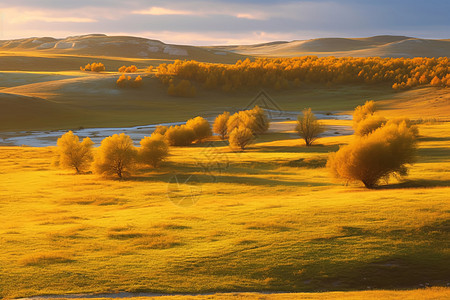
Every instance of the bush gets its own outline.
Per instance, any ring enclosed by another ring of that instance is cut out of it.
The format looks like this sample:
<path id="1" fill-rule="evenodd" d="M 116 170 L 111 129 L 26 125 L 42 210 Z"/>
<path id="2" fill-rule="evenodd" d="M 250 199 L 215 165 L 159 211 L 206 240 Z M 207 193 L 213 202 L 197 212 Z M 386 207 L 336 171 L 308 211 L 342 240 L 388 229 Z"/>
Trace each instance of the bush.
<path id="1" fill-rule="evenodd" d="M 170 146 L 187 146 L 191 144 L 197 138 L 193 129 L 185 125 L 181 125 L 179 126 L 170 126 L 167 130 L 165 134 L 165 137 Z"/>
<path id="2" fill-rule="evenodd" d="M 196 90 L 194 86 L 192 86 L 190 81 L 188 80 L 181 80 L 176 86 L 172 81 L 169 86 L 168 91 L 168 95 L 178 97 L 195 97 L 196 95 Z"/>
<path id="3" fill-rule="evenodd" d="M 124 73 L 132 73 L 137 72 L 138 69 L 137 68 L 135 65 L 132 65 L 128 67 L 127 66 L 123 66 L 118 69 L 119 72 Z"/>
<path id="4" fill-rule="evenodd" d="M 384 117 L 375 114 L 369 116 L 364 119 L 363 119 L 358 123 L 354 124 L 355 135 L 356 135 L 360 136 L 369 134 L 378 128 L 384 125 L 387 121 Z"/>
<path id="5" fill-rule="evenodd" d="M 117 86 L 122 88 L 131 87 L 138 87 L 142 86 L 142 77 L 139 75 L 135 78 L 133 80 L 131 76 L 127 76 L 123 74 L 118 78 L 118 79 L 116 82 Z"/>
<path id="6" fill-rule="evenodd" d="M 248 128 L 241 126 L 242 127 L 235 128 L 229 135 L 229 142 L 232 147 L 241 148 L 239 149 L 244 150 L 247 145 L 251 142 L 254 137 L 252 131 Z"/>
<path id="7" fill-rule="evenodd" d="M 155 128 L 155 129 L 153 133 L 151 134 L 158 134 L 165 135 L 166 131 L 167 133 L 168 128 L 167 126 L 159 125 Z"/>
<path id="8" fill-rule="evenodd" d="M 249 113 L 249 111 L 239 111 L 231 116 L 228 120 L 227 125 L 227 132 L 229 136 L 233 130 L 240 127 L 244 127 L 249 129 L 252 133 L 252 134 L 256 134 L 253 130 L 257 127 L 256 124 L 256 119 L 255 115 Z"/>
<path id="9" fill-rule="evenodd" d="M 269 126 L 269 122 L 268 118 L 263 110 L 256 105 L 252 110 L 248 110 L 240 111 L 234 114 L 228 118 L 227 125 L 227 131 L 228 135 L 235 129 L 239 127 L 245 127 L 251 130 L 253 135 L 263 134 L 268 131 Z"/>
<path id="10" fill-rule="evenodd" d="M 78 136 L 74 135 L 72 131 L 69 131 L 61 136 L 57 141 L 57 151 L 58 155 L 59 165 L 64 168 L 71 168 L 75 169 L 78 174 L 88 169 L 93 158 L 92 147 L 94 144 L 89 137 L 84 138 L 81 143 Z"/>
<path id="11" fill-rule="evenodd" d="M 140 142 L 141 147 L 139 149 L 139 160 L 140 162 L 151 166 L 157 168 L 161 161 L 167 158 L 169 154 L 169 148 L 168 144 L 163 135 L 158 133 L 154 133 L 149 137 L 144 137 Z"/>
<path id="12" fill-rule="evenodd" d="M 323 126 L 318 122 L 315 116 L 312 112 L 310 108 L 303 111 L 298 117 L 296 128 L 296 130 L 298 133 L 305 141 L 306 146 L 311 146 L 312 144 L 324 130 Z"/>
<path id="13" fill-rule="evenodd" d="M 330 154 L 327 165 L 335 176 L 350 181 L 357 180 L 362 182 L 368 188 L 374 188 L 378 183 L 380 179 L 388 179 L 390 175 L 396 175 L 403 176 L 407 174 L 407 169 L 406 164 L 410 164 L 414 162 L 416 147 L 417 128 L 410 126 L 406 120 L 400 122 L 396 121 L 389 121 L 383 126 L 366 135 L 356 137 L 355 140 L 348 145 L 342 147 L 335 153 Z"/>
<path id="14" fill-rule="evenodd" d="M 254 117 L 254 121 L 246 125 L 251 129 L 254 134 L 261 134 L 266 133 L 270 125 L 270 123 L 265 111 L 258 106 L 255 106 L 252 110 L 248 110 L 249 114 Z"/>
<path id="15" fill-rule="evenodd" d="M 85 67 L 80 67 L 80 70 L 85 71 L 89 71 L 98 72 L 105 71 L 105 66 L 101 63 L 97 63 L 93 62 L 95 63 L 85 65 Z"/>
<path id="16" fill-rule="evenodd" d="M 224 112 L 224 113 L 217 116 L 213 125 L 213 131 L 220 136 L 222 140 L 224 140 L 227 134 L 227 123 L 230 117 L 230 113 L 228 112 Z"/>
<path id="17" fill-rule="evenodd" d="M 135 163 L 137 156 L 137 151 L 133 144 L 133 142 L 129 136 L 122 133 L 120 135 L 116 134 L 106 138 L 101 142 L 101 146 L 97 150 L 97 152 L 94 158 L 94 173 L 101 175 L 116 175 L 120 178 L 130 174 L 134 168 Z"/>
<path id="18" fill-rule="evenodd" d="M 357 106 L 354 111 L 353 116 L 354 129 L 356 129 L 358 123 L 364 119 L 374 114 L 376 110 L 375 103 L 374 101 L 366 101 L 366 103 L 362 106 Z"/>
<path id="19" fill-rule="evenodd" d="M 193 130 L 195 134 L 195 140 L 200 142 L 205 139 L 211 136 L 212 132 L 210 124 L 207 120 L 199 116 L 198 117 L 191 119 L 186 122 L 186 126 L 193 129 Z"/>

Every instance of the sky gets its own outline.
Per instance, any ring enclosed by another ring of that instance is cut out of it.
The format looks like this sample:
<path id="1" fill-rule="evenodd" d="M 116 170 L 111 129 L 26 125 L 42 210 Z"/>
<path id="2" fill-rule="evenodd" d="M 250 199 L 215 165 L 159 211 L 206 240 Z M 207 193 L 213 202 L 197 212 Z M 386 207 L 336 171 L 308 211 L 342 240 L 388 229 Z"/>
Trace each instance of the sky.
<path id="1" fill-rule="evenodd" d="M 450 39 L 450 0 L 311 0 L 307 1 L 265 0 L 197 0 L 193 1 L 173 0 L 160 1 L 142 0 L 0 0 L 0 40 L 10 39 L 49 36 L 59 38 L 70 36 L 97 33 L 103 33 L 109 35 L 130 35 L 160 40 L 167 43 L 197 45 L 251 44 L 282 40 L 286 41 L 328 37 L 365 37 L 377 35 L 402 35 L 425 38 Z"/>

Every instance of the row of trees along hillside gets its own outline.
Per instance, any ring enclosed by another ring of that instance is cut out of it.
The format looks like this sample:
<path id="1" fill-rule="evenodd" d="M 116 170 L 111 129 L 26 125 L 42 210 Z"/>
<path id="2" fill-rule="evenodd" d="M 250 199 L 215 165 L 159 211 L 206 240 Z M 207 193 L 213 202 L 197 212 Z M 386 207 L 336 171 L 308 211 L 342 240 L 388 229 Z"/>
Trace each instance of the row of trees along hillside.
<path id="1" fill-rule="evenodd" d="M 165 63 L 158 66 L 157 75 L 164 83 L 168 84 L 171 77 L 175 76 L 182 80 L 190 80 L 198 82 L 208 89 L 221 89 L 225 91 L 234 91 L 250 87 L 264 87 L 278 89 L 285 89 L 291 86 L 299 86 L 303 84 L 317 83 L 322 84 L 351 84 L 358 83 L 375 84 L 382 83 L 391 85 L 395 89 L 403 89 L 426 85 L 450 87 L 450 63 L 448 57 L 434 58 L 390 58 L 370 57 L 362 58 L 346 57 L 340 58 L 330 57 L 305 56 L 292 58 L 258 58 L 254 61 L 247 59 L 232 65 L 205 63 L 194 61 L 185 61 L 177 60 L 169 65 Z"/>

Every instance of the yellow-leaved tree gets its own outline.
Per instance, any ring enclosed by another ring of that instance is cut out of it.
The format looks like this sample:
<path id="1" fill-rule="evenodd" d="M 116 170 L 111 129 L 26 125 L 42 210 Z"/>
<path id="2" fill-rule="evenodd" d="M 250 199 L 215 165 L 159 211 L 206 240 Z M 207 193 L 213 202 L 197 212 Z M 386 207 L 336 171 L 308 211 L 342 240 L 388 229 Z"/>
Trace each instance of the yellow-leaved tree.
<path id="1" fill-rule="evenodd" d="M 228 120 L 230 117 L 230 113 L 228 112 L 224 112 L 224 113 L 217 116 L 213 125 L 213 131 L 220 136 L 222 140 L 224 140 L 227 134 L 227 124 Z"/>
<path id="2" fill-rule="evenodd" d="M 248 128 L 243 126 L 239 126 L 241 127 L 234 128 L 229 135 L 229 142 L 232 147 L 239 148 L 242 150 L 244 150 L 248 144 L 252 141 L 254 137 L 252 131 Z"/>
<path id="3" fill-rule="evenodd" d="M 103 175 L 116 175 L 120 178 L 131 174 L 134 169 L 137 156 L 137 150 L 134 146 L 130 136 L 121 133 L 120 135 L 114 134 L 113 136 L 107 137 L 103 140 L 94 157 L 93 169 L 96 174 Z"/>
<path id="4" fill-rule="evenodd" d="M 184 125 L 179 125 L 175 126 L 170 126 L 165 133 L 165 137 L 168 142 L 170 146 L 187 146 L 191 144 L 195 139 L 195 133 L 193 129 Z"/>
<path id="5" fill-rule="evenodd" d="M 199 116 L 192 119 L 191 119 L 186 122 L 186 126 L 194 131 L 195 135 L 195 139 L 198 143 L 209 137 L 212 135 L 212 132 L 210 124 L 207 120 L 202 117 Z"/>
<path id="6" fill-rule="evenodd" d="M 355 138 L 350 144 L 343 146 L 335 153 L 330 154 L 327 164 L 327 167 L 331 170 L 335 177 L 344 179 L 348 181 L 360 181 L 368 188 L 374 188 L 382 178 L 387 180 L 391 175 L 396 175 L 403 176 L 407 175 L 407 165 L 412 164 L 415 160 L 415 154 L 417 147 L 416 142 L 416 138 L 418 134 L 417 128 L 411 124 L 408 120 L 398 120 L 388 121 L 380 127 L 365 135 L 355 136 Z"/>
<path id="7" fill-rule="evenodd" d="M 311 108 L 307 108 L 298 117 L 296 128 L 296 130 L 300 136 L 300 137 L 304 139 L 306 146 L 311 146 L 312 144 L 319 136 L 324 130 L 323 126 L 319 122 L 316 118 L 314 114 L 312 113 Z"/>
<path id="8" fill-rule="evenodd" d="M 139 161 L 144 164 L 149 165 L 155 168 L 157 168 L 161 162 L 167 158 L 169 154 L 169 146 L 163 135 L 158 133 L 154 133 L 149 137 L 144 137 L 140 142 L 141 147 L 139 149 Z"/>
<path id="9" fill-rule="evenodd" d="M 71 130 L 61 136 L 57 141 L 57 150 L 59 166 L 63 168 L 70 168 L 75 169 L 78 174 L 89 169 L 90 165 L 92 161 L 93 157 L 92 147 L 94 144 L 89 137 L 84 138 L 82 142 L 80 142 L 79 137 L 75 135 Z"/>

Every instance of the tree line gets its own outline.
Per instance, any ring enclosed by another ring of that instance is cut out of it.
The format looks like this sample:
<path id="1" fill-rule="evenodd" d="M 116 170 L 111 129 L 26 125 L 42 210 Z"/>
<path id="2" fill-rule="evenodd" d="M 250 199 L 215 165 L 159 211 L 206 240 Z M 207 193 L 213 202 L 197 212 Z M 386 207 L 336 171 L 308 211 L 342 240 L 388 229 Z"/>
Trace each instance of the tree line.
<path id="1" fill-rule="evenodd" d="M 266 87 L 278 90 L 305 84 L 351 84 L 358 83 L 375 84 L 382 83 L 389 84 L 395 89 L 405 89 L 425 85 L 450 87 L 450 63 L 448 57 L 434 58 L 391 58 L 369 57 L 362 58 L 346 57 L 339 58 L 331 57 L 306 56 L 290 58 L 258 58 L 253 61 L 247 58 L 243 61 L 239 60 L 234 64 L 219 64 L 177 60 L 170 64 L 165 63 L 158 66 L 157 75 L 166 85 L 172 77 L 198 82 L 208 89 L 221 89 L 225 91 L 236 91 L 250 87 Z"/>

